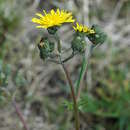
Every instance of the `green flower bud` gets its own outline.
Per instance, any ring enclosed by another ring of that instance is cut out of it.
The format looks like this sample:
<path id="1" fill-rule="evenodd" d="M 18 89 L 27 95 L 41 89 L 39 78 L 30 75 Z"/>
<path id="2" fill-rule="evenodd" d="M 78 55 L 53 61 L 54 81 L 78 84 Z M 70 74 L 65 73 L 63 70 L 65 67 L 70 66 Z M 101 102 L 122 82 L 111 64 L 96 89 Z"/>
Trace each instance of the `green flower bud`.
<path id="1" fill-rule="evenodd" d="M 57 32 L 58 28 L 57 26 L 55 26 L 47 28 L 49 34 L 53 35 Z"/>
<path id="2" fill-rule="evenodd" d="M 49 41 L 48 38 L 45 37 L 44 39 L 43 37 L 38 45 L 39 51 L 40 49 L 40 55 L 41 59 L 45 60 L 45 59 L 49 57 L 49 56 L 54 50 L 54 43 Z"/>
<path id="3" fill-rule="evenodd" d="M 89 34 L 87 35 L 89 40 L 95 45 L 104 43 L 107 38 L 107 36 L 101 29 L 98 25 L 93 25 L 91 29 L 92 29 L 96 32 L 92 34 Z"/>
<path id="4" fill-rule="evenodd" d="M 85 35 L 83 33 L 77 32 L 76 32 L 74 36 L 74 38 L 71 43 L 71 47 L 73 51 L 73 52 L 77 52 L 82 53 L 84 52 L 86 48 Z"/>

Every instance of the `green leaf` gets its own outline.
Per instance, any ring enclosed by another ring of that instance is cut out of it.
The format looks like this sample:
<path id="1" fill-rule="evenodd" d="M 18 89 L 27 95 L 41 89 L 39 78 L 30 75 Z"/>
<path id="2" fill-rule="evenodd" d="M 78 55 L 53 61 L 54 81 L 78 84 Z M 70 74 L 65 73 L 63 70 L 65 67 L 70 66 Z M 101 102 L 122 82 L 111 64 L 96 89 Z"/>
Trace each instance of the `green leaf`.
<path id="1" fill-rule="evenodd" d="M 83 54 L 82 61 L 82 63 L 79 76 L 76 84 L 76 92 L 77 94 L 80 86 L 80 84 L 83 78 L 86 71 L 88 65 L 88 61 L 91 55 L 94 48 L 93 44 L 92 46 L 91 44 L 89 54 L 87 58 L 86 58 L 85 54 Z"/>

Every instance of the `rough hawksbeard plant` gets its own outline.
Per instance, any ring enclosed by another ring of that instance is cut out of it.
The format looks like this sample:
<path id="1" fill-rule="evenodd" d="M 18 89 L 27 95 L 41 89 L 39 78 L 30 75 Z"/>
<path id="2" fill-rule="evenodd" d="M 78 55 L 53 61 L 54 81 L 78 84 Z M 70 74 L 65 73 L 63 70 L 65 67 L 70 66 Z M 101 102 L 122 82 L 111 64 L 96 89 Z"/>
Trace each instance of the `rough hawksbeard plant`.
<path id="1" fill-rule="evenodd" d="M 94 25 L 90 28 L 85 25 L 79 24 L 78 22 L 74 23 L 76 20 L 73 18 L 72 13 L 64 10 L 57 9 L 56 11 L 52 9 L 51 11 L 47 13 L 44 9 L 43 11 L 44 13 L 43 14 L 39 13 L 36 13 L 37 18 L 32 18 L 32 22 L 37 24 L 36 28 L 40 28 L 47 29 L 47 30 L 49 34 L 50 35 L 54 36 L 55 40 L 54 42 L 50 41 L 48 37 L 42 37 L 41 40 L 38 45 L 40 56 L 40 58 L 44 61 L 50 61 L 61 65 L 63 69 L 70 88 L 71 97 L 72 97 L 73 110 L 75 121 L 75 130 L 80 130 L 80 124 L 79 115 L 78 102 L 77 97 L 80 97 L 79 93 L 81 81 L 82 81 L 87 67 L 88 61 L 85 56 L 85 52 L 87 45 L 85 39 L 86 38 L 88 38 L 91 42 L 90 41 L 91 46 L 89 54 L 90 53 L 91 54 L 93 50 L 97 45 L 101 44 L 105 41 L 107 36 L 106 35 L 101 29 L 98 25 Z M 63 52 L 62 43 L 60 39 L 60 37 L 57 33 L 58 29 L 66 23 L 71 24 L 74 32 L 73 38 L 71 42 L 70 49 L 66 50 L 69 51 L 71 51 L 71 55 L 67 56 L 69 57 L 63 58 L 64 57 L 65 57 Z M 72 82 L 69 72 L 66 67 L 65 64 L 68 60 L 72 59 L 77 54 L 81 55 L 83 58 L 83 60 L 81 68 L 76 86 L 73 85 L 76 84 Z M 57 44 L 57 46 L 54 45 Z M 53 51 L 56 50 L 58 51 Z M 56 40 L 56 44 L 55 42 Z"/>

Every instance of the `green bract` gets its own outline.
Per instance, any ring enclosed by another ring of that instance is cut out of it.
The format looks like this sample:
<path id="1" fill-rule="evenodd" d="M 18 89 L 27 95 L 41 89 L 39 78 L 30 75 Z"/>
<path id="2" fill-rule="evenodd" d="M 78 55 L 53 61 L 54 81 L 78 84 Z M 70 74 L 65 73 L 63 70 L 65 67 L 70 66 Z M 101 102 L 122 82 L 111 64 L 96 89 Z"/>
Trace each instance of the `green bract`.
<path id="1" fill-rule="evenodd" d="M 53 35 L 57 32 L 58 28 L 59 27 L 55 26 L 53 27 L 47 28 L 49 34 Z"/>

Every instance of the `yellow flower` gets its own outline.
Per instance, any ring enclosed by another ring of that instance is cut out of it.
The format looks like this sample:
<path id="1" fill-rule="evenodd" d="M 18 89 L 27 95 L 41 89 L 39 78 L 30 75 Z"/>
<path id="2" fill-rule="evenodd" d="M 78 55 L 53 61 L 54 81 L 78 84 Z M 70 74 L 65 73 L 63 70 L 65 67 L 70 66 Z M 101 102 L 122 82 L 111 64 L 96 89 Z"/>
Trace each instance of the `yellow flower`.
<path id="1" fill-rule="evenodd" d="M 77 31 L 86 33 L 91 34 L 95 33 L 96 32 L 92 29 L 88 28 L 88 27 L 81 24 L 79 25 L 78 21 L 76 24 L 76 26 L 73 26 L 74 30 Z"/>
<path id="2" fill-rule="evenodd" d="M 43 10 L 44 14 L 43 16 L 41 13 L 36 13 L 36 15 L 40 18 L 32 18 L 32 22 L 39 24 L 40 25 L 35 27 L 39 28 L 44 28 L 46 29 L 50 27 L 56 26 L 60 26 L 64 23 L 73 23 L 75 21 L 72 16 L 72 14 L 73 13 L 62 10 L 57 9 L 57 11 L 54 11 L 53 9 L 48 13 L 47 14 L 45 10 Z"/>

